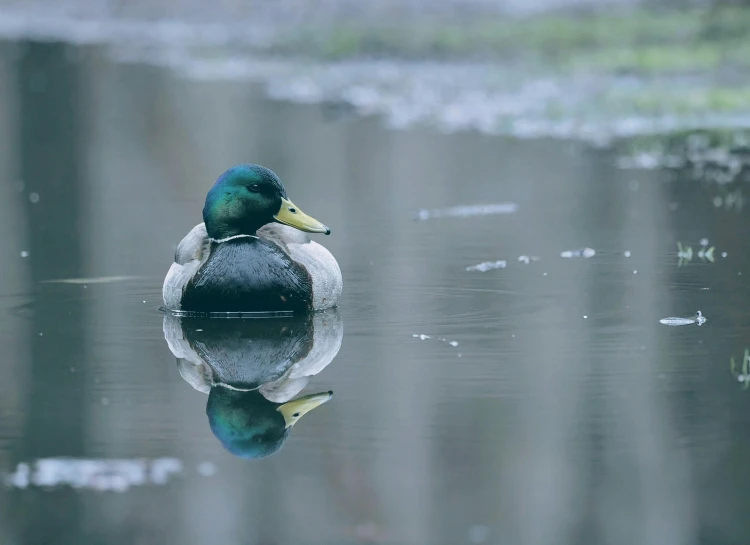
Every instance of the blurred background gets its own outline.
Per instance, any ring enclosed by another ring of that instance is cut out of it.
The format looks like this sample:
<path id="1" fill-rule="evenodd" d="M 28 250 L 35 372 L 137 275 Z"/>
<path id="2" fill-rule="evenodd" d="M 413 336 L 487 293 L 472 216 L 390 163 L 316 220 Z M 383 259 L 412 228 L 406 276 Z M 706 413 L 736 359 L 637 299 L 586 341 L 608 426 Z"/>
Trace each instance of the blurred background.
<path id="1" fill-rule="evenodd" d="M 750 494 L 750 354 L 746 189 L 750 176 L 750 4 L 742 1 L 525 0 L 91 1 L 0 0 L 0 373 L 0 541 L 3 545 L 126 544 L 578 544 L 710 545 L 747 543 Z M 332 252 L 342 268 L 345 290 L 335 317 L 299 322 L 196 324 L 169 321 L 160 310 L 162 282 L 181 238 L 199 221 L 206 192 L 224 169 L 246 161 L 273 168 L 301 208 L 333 228 L 331 237 L 314 236 Z M 333 391 L 333 398 L 306 415 L 268 456 L 237 456 L 208 422 L 225 407 L 212 382 L 249 381 L 269 371 L 244 400 L 247 426 L 281 403 L 280 390 L 294 396 Z M 180 352 L 176 341 L 213 343 L 216 359 Z M 221 358 L 248 350 L 228 378 Z"/>

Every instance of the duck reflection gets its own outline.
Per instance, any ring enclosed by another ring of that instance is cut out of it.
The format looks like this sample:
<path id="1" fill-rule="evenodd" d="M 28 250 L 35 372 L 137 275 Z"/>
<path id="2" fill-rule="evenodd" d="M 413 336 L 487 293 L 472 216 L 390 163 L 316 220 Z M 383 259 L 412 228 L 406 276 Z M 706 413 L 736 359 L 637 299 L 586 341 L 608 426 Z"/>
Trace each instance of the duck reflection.
<path id="1" fill-rule="evenodd" d="M 209 395 L 206 410 L 211 431 L 229 452 L 243 458 L 261 458 L 277 452 L 284 444 L 292 428 L 303 416 L 331 399 L 333 392 L 329 391 L 296 397 L 304 389 L 311 377 L 323 370 L 338 353 L 343 335 L 343 325 L 337 311 L 333 310 L 295 318 L 241 319 L 219 319 L 176 316 L 166 313 L 163 324 L 165 339 L 176 358 L 180 374 L 193 388 Z"/>

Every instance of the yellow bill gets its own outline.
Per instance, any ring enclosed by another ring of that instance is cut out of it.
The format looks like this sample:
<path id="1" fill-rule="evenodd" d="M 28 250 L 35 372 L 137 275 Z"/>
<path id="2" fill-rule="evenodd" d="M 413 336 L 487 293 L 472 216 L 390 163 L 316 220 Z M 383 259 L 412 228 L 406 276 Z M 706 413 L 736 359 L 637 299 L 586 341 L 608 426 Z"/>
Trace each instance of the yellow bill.
<path id="1" fill-rule="evenodd" d="M 304 396 L 292 401 L 290 401 L 278 407 L 276 411 L 281 412 L 286 422 L 285 429 L 293 426 L 302 416 L 328 401 L 332 398 L 333 391 L 326 392 Z"/>
<path id="2" fill-rule="evenodd" d="M 279 211 L 274 217 L 278 222 L 298 229 L 305 232 L 330 234 L 330 229 L 319 221 L 309 216 L 303 212 L 288 199 L 282 198 L 282 202 Z"/>

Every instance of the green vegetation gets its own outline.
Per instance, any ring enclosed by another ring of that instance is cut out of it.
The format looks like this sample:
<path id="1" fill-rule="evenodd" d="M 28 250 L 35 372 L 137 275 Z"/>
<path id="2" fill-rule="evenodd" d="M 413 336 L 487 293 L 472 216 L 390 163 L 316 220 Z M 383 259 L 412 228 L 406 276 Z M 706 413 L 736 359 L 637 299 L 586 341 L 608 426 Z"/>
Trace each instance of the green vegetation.
<path id="1" fill-rule="evenodd" d="M 750 386 L 750 350 L 746 349 L 745 350 L 742 361 L 738 370 L 738 365 L 733 356 L 730 359 L 730 372 L 738 381 L 742 383 L 742 389 L 747 390 Z"/>
<path id="2" fill-rule="evenodd" d="M 689 130 L 677 131 L 665 134 L 647 135 L 629 138 L 626 142 L 626 148 L 629 154 L 647 153 L 658 147 L 663 154 L 673 154 L 680 157 L 690 157 L 696 159 L 715 155 L 715 151 L 721 149 L 730 153 L 734 152 L 738 154 L 743 153 L 750 145 L 750 131 L 744 130 L 736 130 L 708 129 L 706 130 Z"/>
<path id="3" fill-rule="evenodd" d="M 701 130 L 686 130 L 631 137 L 618 142 L 615 147 L 621 155 L 620 162 L 638 165 L 639 159 L 645 158 L 650 168 L 658 168 L 677 172 L 681 180 L 702 182 L 712 186 L 711 198 L 715 207 L 739 212 L 743 210 L 746 198 L 740 185 L 750 182 L 750 129 L 705 129 Z M 692 253 L 692 248 L 678 247 L 678 255 L 683 258 Z"/>
<path id="4" fill-rule="evenodd" d="M 653 89 L 649 91 L 642 91 L 626 93 L 611 92 L 607 97 L 608 103 L 615 108 L 622 104 L 641 114 L 657 114 L 666 110 L 679 115 L 700 112 L 721 113 L 742 110 L 746 111 L 750 110 L 750 87 L 714 87 L 680 88 L 676 86 L 670 89 Z"/>
<path id="5" fill-rule="evenodd" d="M 359 57 L 396 57 L 408 59 L 465 59 L 534 60 L 563 69 L 585 69 L 650 72 L 708 70 L 727 64 L 750 67 L 750 41 L 745 39 L 746 28 L 750 28 L 750 9 L 725 7 L 708 10 L 658 11 L 639 10 L 612 13 L 558 14 L 522 19 L 499 18 L 458 21 L 404 21 L 399 24 L 340 22 L 327 27 L 309 27 L 282 34 L 270 48 L 274 53 L 296 54 L 332 60 Z"/>
<path id="6" fill-rule="evenodd" d="M 488 95 L 513 94 L 523 112 L 518 114 L 498 114 L 494 131 L 514 133 L 513 120 L 526 118 L 551 133 L 595 139 L 598 145 L 614 134 L 616 148 L 624 154 L 623 164 L 679 170 L 697 179 L 709 180 L 721 186 L 734 181 L 750 181 L 750 131 L 739 130 L 750 117 L 750 6 L 716 4 L 710 8 L 602 10 L 559 12 L 524 18 L 467 14 L 461 17 L 443 18 L 418 16 L 364 21 L 362 17 L 328 24 L 304 24 L 293 30 L 280 30 L 260 53 L 323 61 L 384 59 L 414 61 L 484 62 L 479 79 L 455 84 L 455 94 L 471 88 L 489 88 Z M 717 206 L 740 210 L 744 199 L 725 188 L 716 197 Z M 526 87 L 513 84 L 537 81 L 550 82 L 551 92 L 525 97 Z M 719 130 L 694 131 L 696 127 Z M 450 96 L 435 99 L 450 101 Z"/>

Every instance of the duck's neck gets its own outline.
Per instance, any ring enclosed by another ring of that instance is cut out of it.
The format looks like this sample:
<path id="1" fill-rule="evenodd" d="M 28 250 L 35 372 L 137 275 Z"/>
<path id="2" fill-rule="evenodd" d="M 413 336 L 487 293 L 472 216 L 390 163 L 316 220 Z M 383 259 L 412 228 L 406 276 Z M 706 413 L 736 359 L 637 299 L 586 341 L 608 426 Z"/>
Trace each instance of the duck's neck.
<path id="1" fill-rule="evenodd" d="M 255 239 L 260 238 L 256 235 L 242 234 L 238 234 L 220 238 L 208 237 L 212 243 L 216 243 L 218 244 L 242 238 L 250 238 Z"/>

